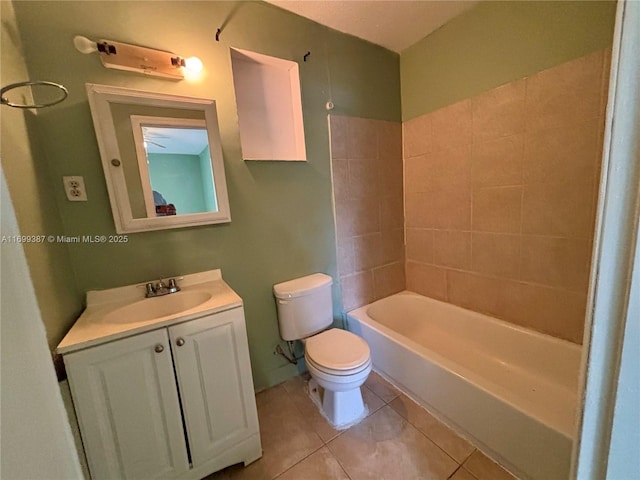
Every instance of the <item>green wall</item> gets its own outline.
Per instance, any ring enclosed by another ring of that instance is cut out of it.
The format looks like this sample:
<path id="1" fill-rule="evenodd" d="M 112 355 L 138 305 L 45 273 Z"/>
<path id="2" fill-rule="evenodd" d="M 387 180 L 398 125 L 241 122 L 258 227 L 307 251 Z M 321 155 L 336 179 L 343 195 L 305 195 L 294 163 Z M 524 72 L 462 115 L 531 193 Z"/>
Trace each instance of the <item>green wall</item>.
<path id="1" fill-rule="evenodd" d="M 148 153 L 148 168 L 152 189 L 161 193 L 167 202 L 175 205 L 178 214 L 198 213 L 207 211 L 204 190 L 204 184 L 202 174 L 201 160 L 199 155 Z M 211 175 L 205 178 L 212 179 Z"/>
<path id="2" fill-rule="evenodd" d="M 38 137 L 37 117 L 34 111 L 1 106 L 1 133 L 0 154 L 3 169 L 12 199 L 22 235 L 63 235 L 63 225 L 59 210 L 53 198 L 55 187 L 62 191 L 62 181 L 60 177 L 52 184 L 47 158 Z M 60 341 L 82 308 L 82 298 L 75 281 L 66 244 L 46 243 L 28 243 L 23 244 L 43 321 L 46 327 L 48 344 L 53 347 Z M 3 0 L 0 4 L 2 21 L 1 54 L 2 86 L 26 80 L 29 76 L 24 59 L 22 44 L 17 33 L 13 5 Z M 16 244 L 2 243 L 0 247 L 2 256 L 9 250 L 16 248 Z M 12 302 L 11 298 L 5 297 L 3 283 L 2 302 Z M 8 94 L 11 99 L 18 99 L 12 94 Z"/>
<path id="3" fill-rule="evenodd" d="M 483 1 L 401 53 L 400 62 L 403 120 L 408 120 L 461 100 L 611 45 L 612 40 L 616 5 L 615 1 L 551 1 L 547 2 L 525 1 Z"/>
<path id="4" fill-rule="evenodd" d="M 297 370 L 272 353 L 279 338 L 272 284 L 317 271 L 325 272 L 337 279 L 326 102 L 331 99 L 336 105 L 335 113 L 396 121 L 400 120 L 399 55 L 324 27 L 264 3 L 165 1 L 47 2 L 18 1 L 14 4 L 30 77 L 60 82 L 69 89 L 69 97 L 63 104 L 39 111 L 37 122 L 51 186 L 44 199 L 58 207 L 66 235 L 108 235 L 115 232 L 99 155 L 84 86 L 86 82 L 216 99 L 232 217 L 230 224 L 132 234 L 128 244 L 68 244 L 77 289 L 74 299 L 82 298 L 78 292 L 140 282 L 159 276 L 172 276 L 221 267 L 225 280 L 244 298 L 255 387 L 265 387 L 293 375 Z M 242 162 L 229 52 L 231 46 L 300 62 L 300 71 L 308 162 Z M 172 51 L 184 56 L 198 55 L 205 65 L 204 75 L 197 81 L 168 81 L 104 68 L 96 54 L 84 55 L 73 49 L 72 38 L 79 33 L 93 39 L 103 38 Z M 84 175 L 89 202 L 67 202 L 60 184 L 62 175 Z M 11 192 L 16 207 L 30 199 L 17 188 Z M 337 287 L 334 291 L 334 312 L 339 317 Z M 220 42 L 215 42 L 215 30 L 224 24 Z M 12 161 L 6 173 L 9 178 L 17 163 Z M 44 206 L 33 205 L 32 212 L 36 216 Z M 312 52 L 307 62 L 301 62 L 306 51 Z"/>

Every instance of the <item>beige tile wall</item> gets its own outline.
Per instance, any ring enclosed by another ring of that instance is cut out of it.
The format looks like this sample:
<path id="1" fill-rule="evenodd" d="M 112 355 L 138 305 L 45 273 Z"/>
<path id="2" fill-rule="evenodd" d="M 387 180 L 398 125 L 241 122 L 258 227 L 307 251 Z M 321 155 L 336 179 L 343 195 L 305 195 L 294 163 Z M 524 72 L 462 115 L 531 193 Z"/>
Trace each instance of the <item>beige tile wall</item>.
<path id="1" fill-rule="evenodd" d="M 332 166 L 337 233 L 338 265 L 342 290 L 343 307 L 347 311 L 405 289 L 404 250 L 402 131 L 400 123 L 389 122 L 350 117 L 330 116 Z"/>
<path id="2" fill-rule="evenodd" d="M 582 336 L 599 175 L 610 52 L 599 51 L 592 54 L 511 83 L 406 122 L 403 126 L 406 230 L 406 280 L 408 289 L 579 343 Z M 359 251 L 368 251 L 362 244 Z"/>

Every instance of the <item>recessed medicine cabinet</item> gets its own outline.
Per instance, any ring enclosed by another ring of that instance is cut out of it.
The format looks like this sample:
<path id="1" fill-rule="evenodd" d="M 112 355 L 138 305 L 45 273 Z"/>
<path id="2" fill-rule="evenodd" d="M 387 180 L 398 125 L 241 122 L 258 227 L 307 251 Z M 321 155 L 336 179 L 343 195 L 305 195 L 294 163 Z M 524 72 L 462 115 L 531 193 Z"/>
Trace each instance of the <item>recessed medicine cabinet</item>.
<path id="1" fill-rule="evenodd" d="M 306 161 L 306 154 L 299 73 L 298 63 L 249 51 L 231 48 L 231 58 L 241 141 L 242 153 L 244 160 L 267 160 Z"/>
<path id="2" fill-rule="evenodd" d="M 227 222 L 231 221 L 215 100 L 163 94 L 87 83 L 87 91 L 117 233 L 129 233 Z"/>

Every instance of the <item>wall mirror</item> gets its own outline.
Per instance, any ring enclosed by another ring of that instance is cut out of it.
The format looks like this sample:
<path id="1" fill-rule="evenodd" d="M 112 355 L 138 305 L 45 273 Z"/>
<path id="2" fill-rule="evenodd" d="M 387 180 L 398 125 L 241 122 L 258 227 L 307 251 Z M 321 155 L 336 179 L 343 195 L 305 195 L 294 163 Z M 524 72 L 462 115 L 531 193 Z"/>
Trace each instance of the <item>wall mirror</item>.
<path id="1" fill-rule="evenodd" d="M 87 91 L 117 233 L 128 233 L 227 222 L 231 222 L 215 101 L 207 99 L 161 94 L 87 83 Z"/>

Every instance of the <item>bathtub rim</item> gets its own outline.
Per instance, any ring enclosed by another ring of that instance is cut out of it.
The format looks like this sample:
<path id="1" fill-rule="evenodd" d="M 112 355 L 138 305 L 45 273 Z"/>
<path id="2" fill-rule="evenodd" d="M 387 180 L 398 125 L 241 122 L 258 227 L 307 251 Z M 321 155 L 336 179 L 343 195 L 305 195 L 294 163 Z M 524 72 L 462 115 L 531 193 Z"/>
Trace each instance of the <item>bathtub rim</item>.
<path id="1" fill-rule="evenodd" d="M 577 351 L 581 351 L 582 345 L 536 330 L 529 328 L 495 317 L 490 314 L 469 309 L 458 305 L 434 298 L 423 295 L 409 290 L 404 290 L 374 301 L 368 304 L 344 313 L 349 315 L 366 310 L 376 304 L 395 296 L 409 296 L 426 299 L 443 305 L 456 311 L 469 312 L 475 315 L 479 315 L 484 317 L 494 325 L 498 325 L 511 331 L 522 332 L 540 339 L 551 342 L 559 346 L 563 346 Z"/>

